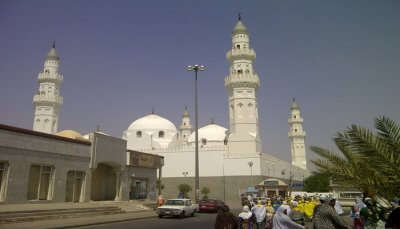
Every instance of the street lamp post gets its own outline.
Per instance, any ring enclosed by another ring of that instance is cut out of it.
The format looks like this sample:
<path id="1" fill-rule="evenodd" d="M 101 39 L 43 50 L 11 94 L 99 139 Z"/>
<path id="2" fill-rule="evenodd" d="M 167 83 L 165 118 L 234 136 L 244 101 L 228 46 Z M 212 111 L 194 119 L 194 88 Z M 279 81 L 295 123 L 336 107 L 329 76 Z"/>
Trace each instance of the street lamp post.
<path id="1" fill-rule="evenodd" d="M 253 182 L 252 173 L 252 169 L 253 163 L 254 162 L 250 161 L 248 163 L 249 168 L 250 166 L 251 174 L 251 180 L 250 178 L 252 184 Z"/>
<path id="2" fill-rule="evenodd" d="M 197 75 L 198 71 L 204 71 L 205 67 L 202 65 L 192 65 L 194 66 L 189 65 L 186 69 L 189 71 L 191 71 L 195 72 L 195 83 L 194 81 L 195 87 L 195 93 L 194 97 L 195 107 L 195 199 L 196 203 L 199 203 L 200 190 L 199 189 L 199 169 L 198 140 L 198 116 L 197 87 Z"/>

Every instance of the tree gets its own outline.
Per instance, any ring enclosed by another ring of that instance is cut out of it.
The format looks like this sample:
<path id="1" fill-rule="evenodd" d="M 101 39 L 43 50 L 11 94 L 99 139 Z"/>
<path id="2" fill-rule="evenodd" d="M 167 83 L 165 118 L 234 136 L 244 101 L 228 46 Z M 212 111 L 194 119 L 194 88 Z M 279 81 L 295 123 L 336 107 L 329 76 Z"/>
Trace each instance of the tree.
<path id="1" fill-rule="evenodd" d="M 387 200 L 391 200 L 396 196 L 400 196 L 400 127 L 396 122 L 385 117 L 379 117 L 375 119 L 376 133 L 370 130 L 356 125 L 349 127 L 344 131 L 337 134 L 334 141 L 340 152 L 339 154 L 313 145 L 310 149 L 322 158 L 312 161 L 316 166 L 319 173 L 323 173 L 329 175 L 335 182 L 344 186 L 351 186 L 359 189 L 374 199 L 382 197 Z"/>
<path id="2" fill-rule="evenodd" d="M 210 189 L 207 187 L 203 187 L 201 190 L 201 194 L 203 194 L 203 199 L 206 200 L 208 199 L 208 194 L 210 193 Z"/>
<path id="3" fill-rule="evenodd" d="M 304 190 L 307 192 L 328 192 L 329 190 L 329 176 L 328 176 L 325 174 L 316 173 L 308 177 L 304 180 Z"/>
<path id="4" fill-rule="evenodd" d="M 178 188 L 179 192 L 183 194 L 184 198 L 188 198 L 188 194 L 192 189 L 193 188 L 189 185 L 184 183 L 185 184 L 182 184 L 178 185 Z"/>

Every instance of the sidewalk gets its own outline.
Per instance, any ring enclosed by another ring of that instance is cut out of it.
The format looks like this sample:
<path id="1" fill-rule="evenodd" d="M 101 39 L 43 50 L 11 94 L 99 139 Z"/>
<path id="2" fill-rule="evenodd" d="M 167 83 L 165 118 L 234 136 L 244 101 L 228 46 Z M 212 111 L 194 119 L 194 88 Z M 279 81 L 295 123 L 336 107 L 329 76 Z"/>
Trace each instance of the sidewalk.
<path id="1" fill-rule="evenodd" d="M 0 214 L 6 212 L 31 211 L 45 210 L 66 209 L 74 209 L 85 208 L 110 206 L 114 206 L 119 207 L 126 212 L 134 212 L 148 210 L 152 210 L 148 207 L 144 206 L 144 205 L 153 203 L 151 202 L 125 201 L 89 201 L 91 202 L 71 203 L 73 202 L 51 203 L 35 202 L 19 204 L 0 204 Z"/>
<path id="2" fill-rule="evenodd" d="M 115 222 L 127 221 L 157 217 L 156 213 L 150 209 L 146 211 L 136 212 L 116 214 L 112 215 L 103 215 L 87 217 L 71 218 L 67 218 L 51 220 L 47 220 L 28 222 L 22 223 L 0 224 L 1 229 L 28 229 L 36 228 L 34 229 L 61 228 L 70 228 L 74 227 L 101 224 Z"/>

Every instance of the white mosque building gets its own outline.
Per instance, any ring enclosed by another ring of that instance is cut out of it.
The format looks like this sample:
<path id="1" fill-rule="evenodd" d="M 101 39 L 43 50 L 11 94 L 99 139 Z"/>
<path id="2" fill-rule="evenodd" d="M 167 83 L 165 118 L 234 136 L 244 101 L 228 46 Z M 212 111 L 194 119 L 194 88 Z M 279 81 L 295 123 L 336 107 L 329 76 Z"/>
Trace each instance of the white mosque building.
<path id="1" fill-rule="evenodd" d="M 227 200 L 235 200 L 248 186 L 263 185 L 265 181 L 272 178 L 300 186 L 302 182 L 308 175 L 305 145 L 305 133 L 299 105 L 293 100 L 289 114 L 289 139 L 292 159 L 291 163 L 268 154 L 268 149 L 263 148 L 260 136 L 259 116 L 257 98 L 257 91 L 260 85 L 260 79 L 254 68 L 255 52 L 250 45 L 249 32 L 240 17 L 232 32 L 232 48 L 227 52 L 226 57 L 230 64 L 229 73 L 225 78 L 225 85 L 228 95 L 229 125 L 228 129 L 213 122 L 198 129 L 199 149 L 199 165 L 200 187 L 208 187 L 211 191 L 210 196 Z M 178 184 L 183 183 L 191 184 L 194 190 L 195 162 L 195 133 L 186 107 L 179 128 L 167 119 L 153 112 L 134 121 L 123 133 L 123 137 L 127 142 L 127 149 L 164 156 L 164 166 L 162 170 L 162 179 L 165 186 L 165 195 L 169 197 L 176 197 Z"/>

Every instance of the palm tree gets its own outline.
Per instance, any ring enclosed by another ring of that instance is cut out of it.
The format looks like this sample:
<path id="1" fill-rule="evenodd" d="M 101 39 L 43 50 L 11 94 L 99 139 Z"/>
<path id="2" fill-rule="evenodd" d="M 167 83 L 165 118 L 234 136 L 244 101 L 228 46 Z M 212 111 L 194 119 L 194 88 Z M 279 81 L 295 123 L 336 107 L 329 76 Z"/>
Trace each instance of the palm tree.
<path id="1" fill-rule="evenodd" d="M 400 127 L 396 122 L 385 117 L 379 117 L 375 119 L 376 134 L 368 129 L 353 125 L 335 137 L 334 141 L 341 153 L 336 153 L 313 145 L 310 149 L 322 158 L 312 161 L 317 167 L 319 173 L 324 173 L 329 174 L 332 179 L 340 185 L 356 187 L 373 198 L 382 197 L 389 201 L 400 194 Z"/>

